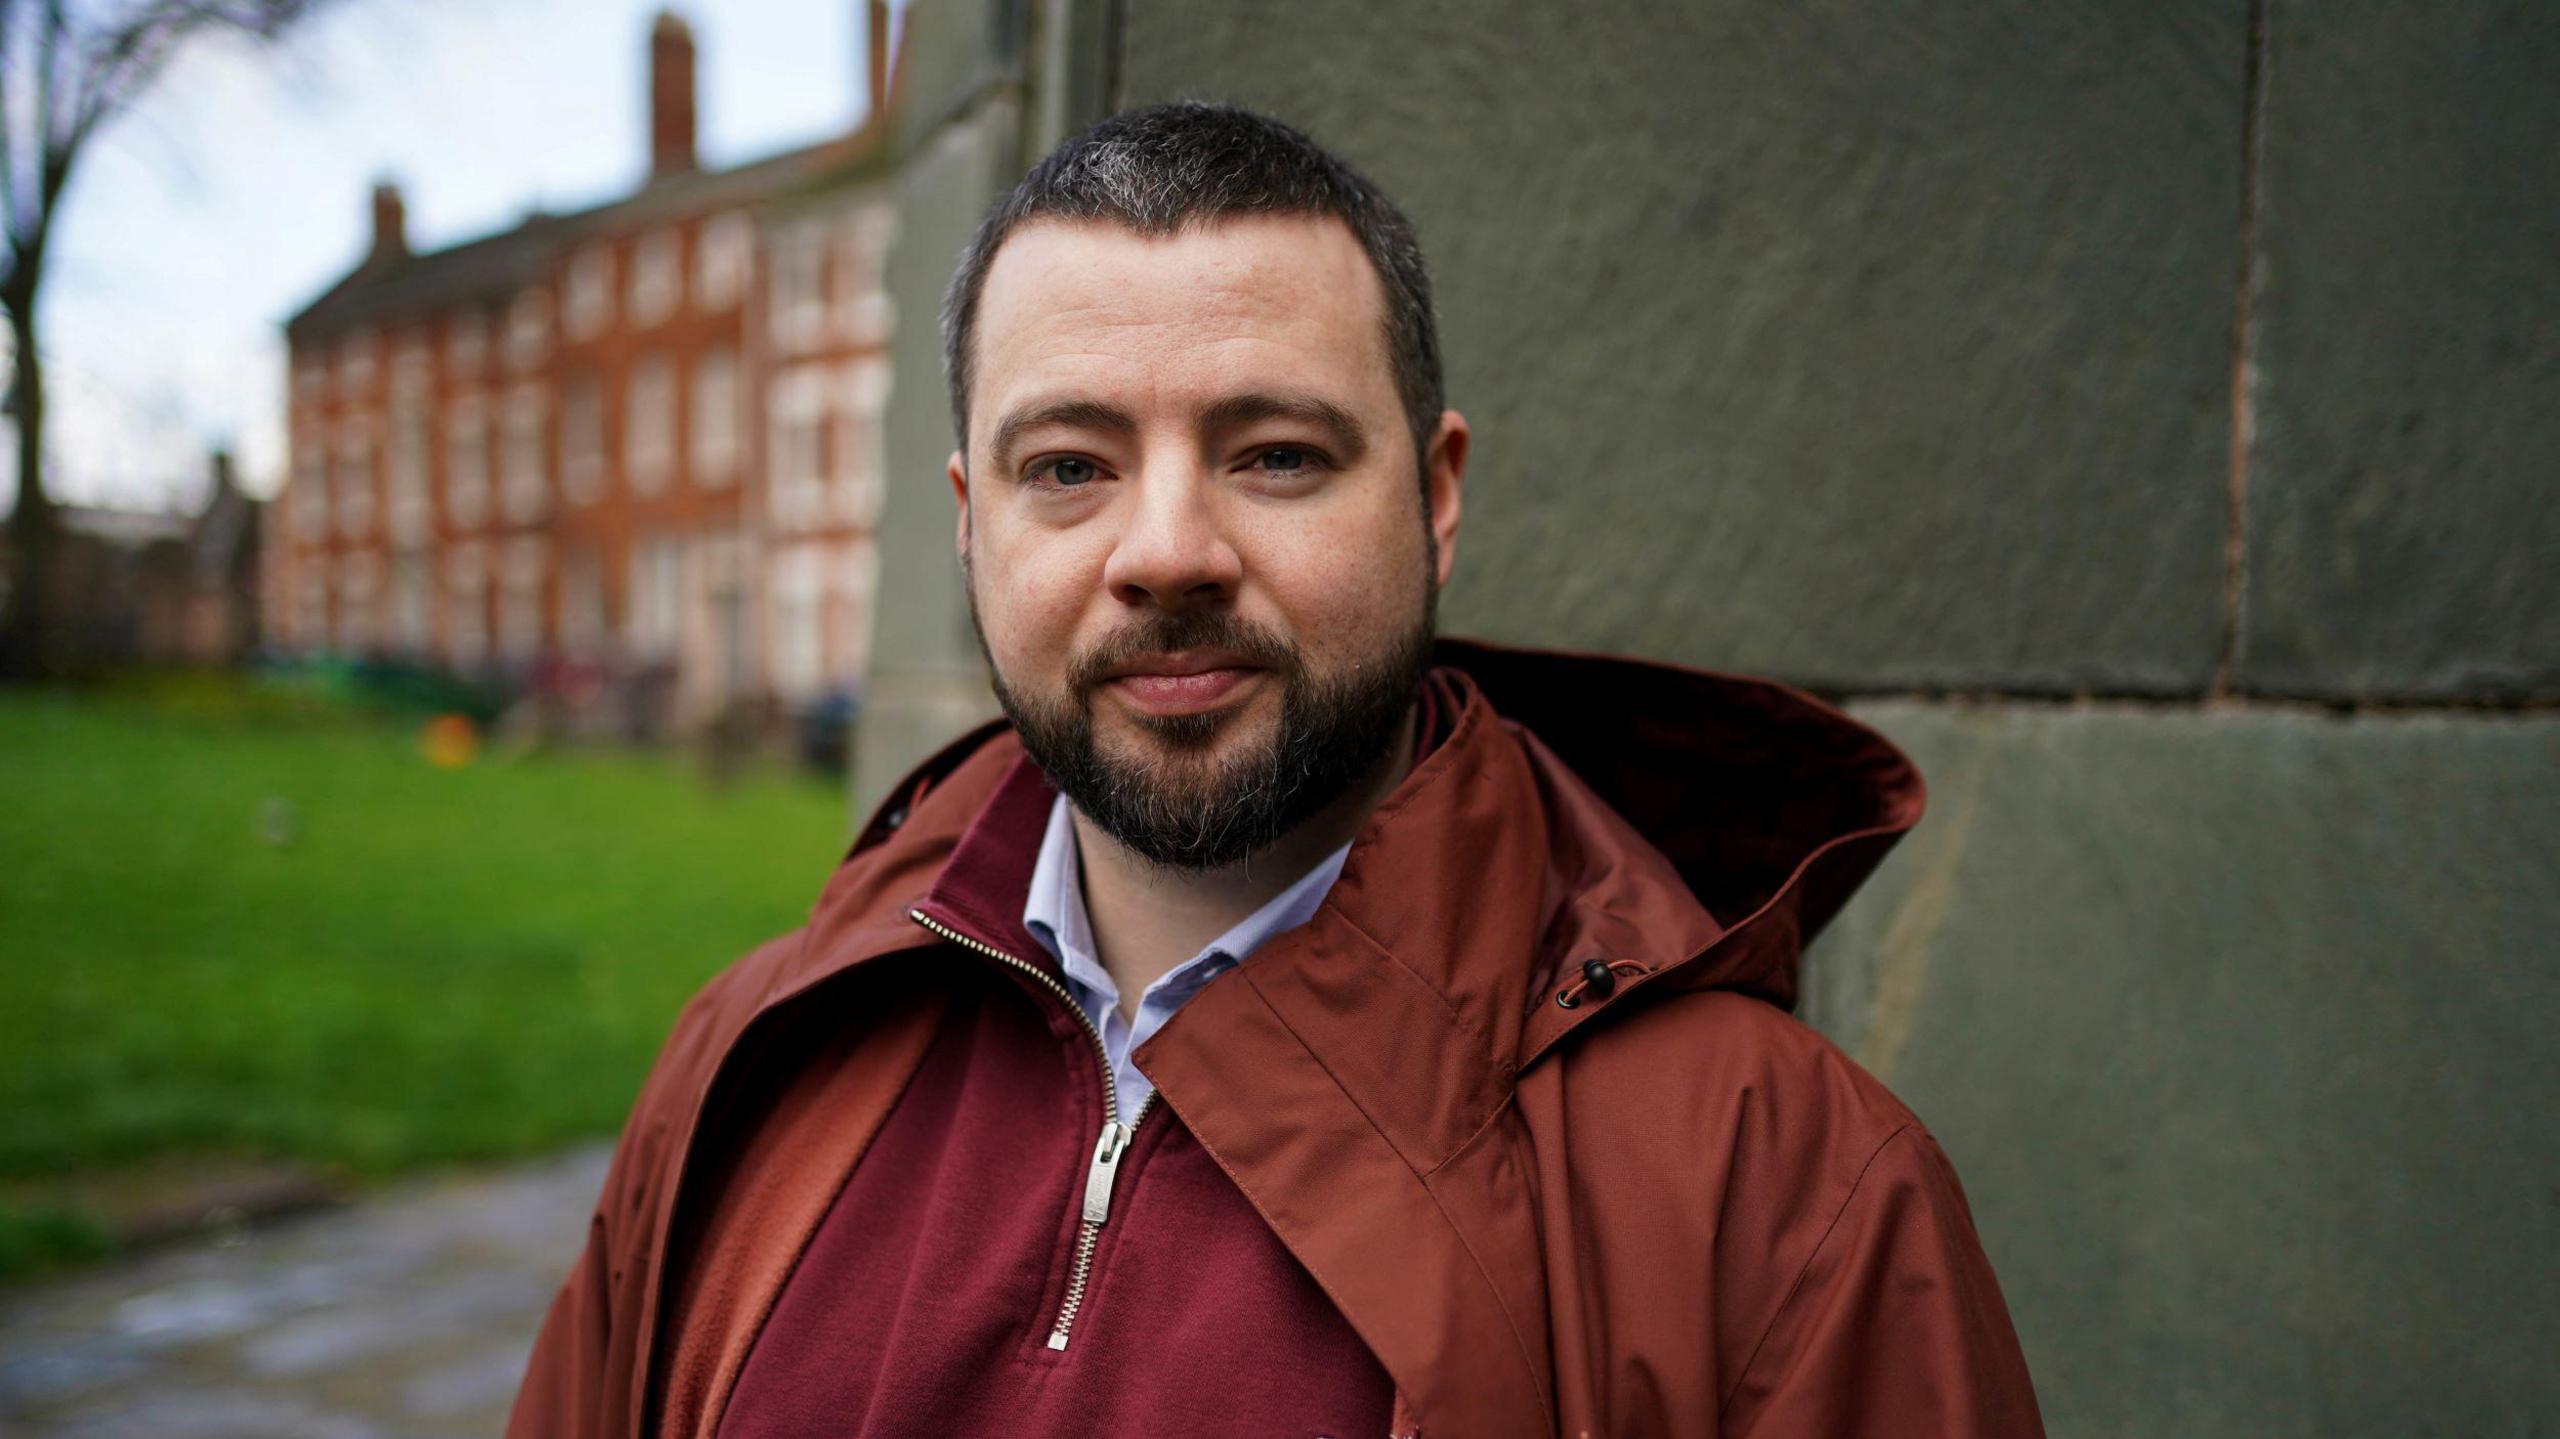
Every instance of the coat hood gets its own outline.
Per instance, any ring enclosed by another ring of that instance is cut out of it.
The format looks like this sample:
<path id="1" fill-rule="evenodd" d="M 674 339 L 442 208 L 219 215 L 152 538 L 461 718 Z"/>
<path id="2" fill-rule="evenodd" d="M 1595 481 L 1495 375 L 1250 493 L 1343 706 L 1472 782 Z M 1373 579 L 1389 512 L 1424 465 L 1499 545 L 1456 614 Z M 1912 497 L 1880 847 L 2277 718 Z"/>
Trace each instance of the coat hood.
<path id="1" fill-rule="evenodd" d="M 1802 952 L 1925 809 L 1925 784 L 1913 762 L 1878 732 L 1802 692 L 1773 681 L 1624 657 L 1516 648 L 1452 639 L 1440 644 L 1437 660 L 1469 677 L 1495 711 L 1660 857 L 1712 926 L 1708 952 L 1669 961 L 1679 988 L 1740 989 L 1792 1010 Z M 1620 837 L 1602 820 L 1578 819 L 1599 833 L 1569 834 L 1550 810 L 1551 843 L 1562 850 Z"/>

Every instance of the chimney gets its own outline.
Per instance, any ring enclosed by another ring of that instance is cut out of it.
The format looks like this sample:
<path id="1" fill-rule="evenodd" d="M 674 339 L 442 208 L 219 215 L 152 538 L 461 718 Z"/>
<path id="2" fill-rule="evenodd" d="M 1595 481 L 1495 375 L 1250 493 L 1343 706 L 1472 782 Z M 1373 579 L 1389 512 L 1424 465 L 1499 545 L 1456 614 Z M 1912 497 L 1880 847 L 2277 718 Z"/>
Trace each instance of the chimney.
<path id="1" fill-rule="evenodd" d="M 651 173 L 652 177 L 694 169 L 696 163 L 695 48 L 690 26 L 670 10 L 660 10 L 655 18 L 650 37 Z"/>
<path id="2" fill-rule="evenodd" d="M 885 113 L 889 75 L 888 57 L 890 18 L 887 0 L 868 0 L 866 12 L 867 109 L 866 123 L 874 123 Z"/>
<path id="3" fill-rule="evenodd" d="M 210 456 L 211 492 L 214 497 L 207 505 L 208 510 L 224 494 L 237 489 L 232 456 L 226 448 L 214 448 Z"/>
<path id="4" fill-rule="evenodd" d="M 372 267 L 395 262 L 408 258 L 409 252 L 405 231 L 405 209 L 400 190 L 396 183 L 387 180 L 375 183 L 372 192 L 372 244 L 366 263 Z"/>

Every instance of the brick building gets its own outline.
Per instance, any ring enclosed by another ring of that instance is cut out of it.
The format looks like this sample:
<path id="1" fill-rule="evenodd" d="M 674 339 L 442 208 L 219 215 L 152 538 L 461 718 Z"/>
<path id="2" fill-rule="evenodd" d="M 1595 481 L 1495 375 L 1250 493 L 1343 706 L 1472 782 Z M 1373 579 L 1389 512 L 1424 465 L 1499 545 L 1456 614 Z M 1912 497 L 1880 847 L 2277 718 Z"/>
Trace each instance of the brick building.
<path id="1" fill-rule="evenodd" d="M 290 470 L 269 540 L 266 605 L 270 642 L 289 650 L 406 656 L 521 683 L 583 675 L 587 691 L 655 695 L 659 717 L 695 724 L 744 699 L 801 707 L 861 680 L 868 644 L 892 312 L 878 279 L 895 220 L 881 170 L 883 104 L 853 133 L 716 173 L 695 163 L 694 41 L 685 21 L 662 11 L 648 36 L 651 117 L 648 179 L 630 196 L 576 214 L 536 214 L 507 231 L 425 255 L 409 251 L 398 189 L 374 189 L 371 252 L 288 324 Z M 870 95 L 888 94 L 886 4 L 870 0 Z"/>

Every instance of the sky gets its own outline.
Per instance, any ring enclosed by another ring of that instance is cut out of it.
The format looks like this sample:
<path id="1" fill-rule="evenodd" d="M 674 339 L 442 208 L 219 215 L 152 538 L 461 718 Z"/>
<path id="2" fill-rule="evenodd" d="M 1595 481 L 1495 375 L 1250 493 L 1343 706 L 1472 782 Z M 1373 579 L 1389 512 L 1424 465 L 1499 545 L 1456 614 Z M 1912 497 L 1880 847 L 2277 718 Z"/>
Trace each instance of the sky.
<path id="1" fill-rule="evenodd" d="M 646 172 L 647 36 L 660 0 L 338 0 L 276 48 L 211 37 L 176 59 L 142 100 L 92 139 L 57 219 L 39 325 L 47 362 L 49 470 L 56 496 L 71 503 L 157 508 L 200 501 L 211 447 L 228 446 L 251 493 L 272 495 L 285 474 L 283 321 L 351 269 L 369 245 L 371 185 L 386 176 L 401 184 L 412 250 L 437 249 L 515 225 L 533 207 L 568 211 L 626 194 Z M 693 0 L 672 6 L 693 24 L 697 42 L 697 148 L 705 166 L 722 167 L 847 130 L 866 110 L 862 0 Z"/>

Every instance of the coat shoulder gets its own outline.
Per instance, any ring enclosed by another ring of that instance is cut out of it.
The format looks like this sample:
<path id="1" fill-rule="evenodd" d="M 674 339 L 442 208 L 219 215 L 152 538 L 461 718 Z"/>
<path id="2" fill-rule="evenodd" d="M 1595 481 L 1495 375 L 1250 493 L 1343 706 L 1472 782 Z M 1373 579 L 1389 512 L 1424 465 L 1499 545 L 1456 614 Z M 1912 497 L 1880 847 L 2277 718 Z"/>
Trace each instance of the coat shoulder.
<path id="1" fill-rule="evenodd" d="M 644 1086 L 639 1107 L 646 1113 L 681 1103 L 698 1093 L 710 1080 L 712 1070 L 775 985 L 784 967 L 799 954 L 806 930 L 794 929 L 754 946 L 703 984 L 682 1008 Z"/>
<path id="2" fill-rule="evenodd" d="M 1654 998 L 1581 1035 L 1556 1076 L 1522 1075 L 1523 1102 L 1548 1210 L 1571 1229 L 1577 1284 L 1661 1328 L 1667 1315 L 1690 1314 L 1698 1328 L 1667 1348 L 1678 1355 L 1713 1354 L 1710 1389 L 1695 1402 L 1719 1415 L 1719 1431 L 1798 1436 L 1878 1432 L 1875 1415 L 1896 1414 L 1891 1432 L 2030 1436 L 2038 1432 L 2032 1389 L 1954 1170 L 1928 1130 L 1881 1082 L 1825 1036 L 1770 1003 L 1740 993 L 1706 990 Z"/>
<path id="3" fill-rule="evenodd" d="M 1760 1164 L 1795 1171 L 1807 1182 L 1849 1183 L 1898 1132 L 1923 1129 L 1911 1111 L 1878 1079 L 1820 1032 L 1763 999 L 1710 989 L 1667 996 L 1634 1007 L 1567 1053 L 1568 1087 L 1591 1101 L 1577 1106 L 1575 1123 L 1635 1122 L 1631 1142 L 1651 1136 L 1713 1151 L 1752 1150 Z"/>

